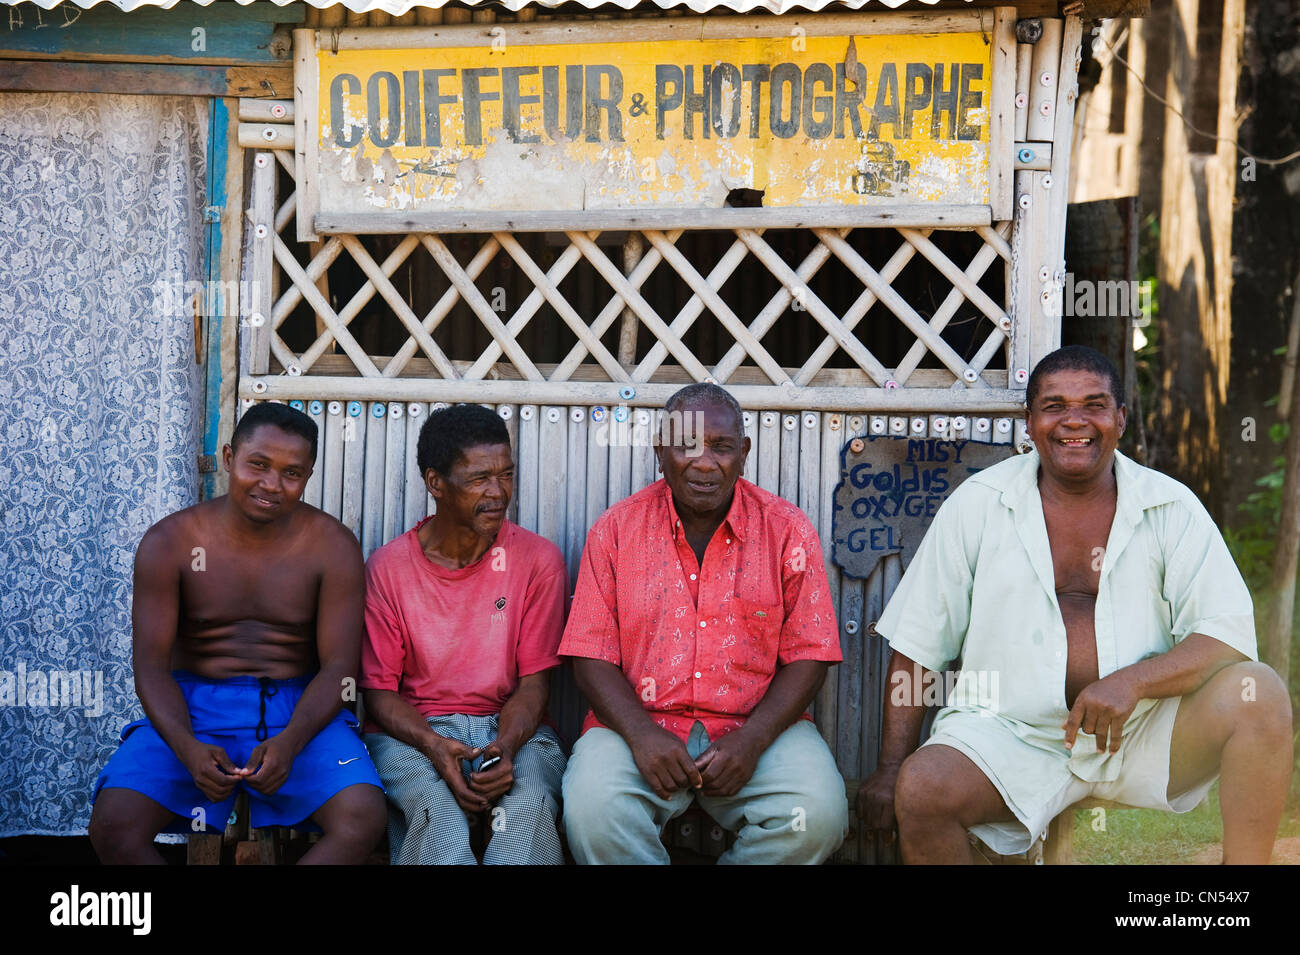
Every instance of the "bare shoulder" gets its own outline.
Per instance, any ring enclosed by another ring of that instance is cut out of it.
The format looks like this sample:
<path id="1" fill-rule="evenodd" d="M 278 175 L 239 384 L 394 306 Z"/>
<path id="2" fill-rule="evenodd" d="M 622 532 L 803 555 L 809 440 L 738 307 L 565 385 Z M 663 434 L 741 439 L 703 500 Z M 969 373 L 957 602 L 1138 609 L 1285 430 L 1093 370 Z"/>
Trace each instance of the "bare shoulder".
<path id="1" fill-rule="evenodd" d="M 337 519 L 314 506 L 299 504 L 297 509 L 310 543 L 324 560 L 337 560 L 341 557 L 346 556 L 360 562 L 361 558 L 361 549 L 357 538 L 347 526 Z"/>
<path id="2" fill-rule="evenodd" d="M 210 524 L 220 499 L 201 502 L 166 516 L 155 523 L 145 532 L 137 548 L 137 560 L 143 559 L 155 563 L 166 559 L 189 560 L 190 551 L 195 547 L 202 546 L 202 541 L 206 539 L 205 530 Z"/>

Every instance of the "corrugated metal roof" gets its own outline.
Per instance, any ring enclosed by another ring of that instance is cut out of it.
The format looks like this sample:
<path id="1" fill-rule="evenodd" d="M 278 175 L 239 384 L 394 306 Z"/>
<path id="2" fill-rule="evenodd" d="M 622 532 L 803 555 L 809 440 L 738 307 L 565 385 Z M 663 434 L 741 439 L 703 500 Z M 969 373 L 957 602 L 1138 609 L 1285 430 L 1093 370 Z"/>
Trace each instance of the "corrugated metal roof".
<path id="1" fill-rule="evenodd" d="M 868 7 L 898 7 L 908 0 L 650 0 L 662 9 L 686 8 L 698 14 L 720 9 L 742 12 L 761 10 L 779 14 L 794 11 L 818 11 L 834 3 L 839 10 L 856 10 Z M 100 3 L 109 4 L 125 11 L 146 7 L 171 8 L 182 0 L 0 0 L 3 4 L 14 6 L 21 2 L 31 2 L 46 10 L 68 3 L 84 8 L 90 8 Z M 343 6 L 354 12 L 382 11 L 394 15 L 400 15 L 417 8 L 438 8 L 446 5 L 446 0 L 341 0 Z M 494 0 L 494 5 L 501 5 L 512 11 L 528 6 L 557 7 L 574 0 Z M 589 8 L 615 6 L 627 9 L 646 5 L 647 0 L 576 0 Z M 337 6 L 337 0 L 236 0 L 242 5 L 271 2 L 281 6 L 304 1 L 318 8 Z M 487 5 L 486 0 L 459 0 L 468 5 Z M 206 6 L 215 0 L 185 0 Z M 931 4 L 937 0 L 919 0 Z"/>

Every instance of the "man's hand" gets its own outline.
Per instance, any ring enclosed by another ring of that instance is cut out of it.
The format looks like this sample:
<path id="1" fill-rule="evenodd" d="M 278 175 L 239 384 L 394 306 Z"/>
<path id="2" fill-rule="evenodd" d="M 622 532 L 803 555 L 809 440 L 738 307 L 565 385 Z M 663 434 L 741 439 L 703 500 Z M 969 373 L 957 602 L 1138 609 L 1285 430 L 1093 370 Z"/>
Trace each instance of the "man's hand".
<path id="1" fill-rule="evenodd" d="M 279 789 L 287 779 L 294 759 L 296 755 L 281 734 L 260 743 L 251 753 L 247 764 L 242 771 L 245 783 L 251 788 L 264 795 L 271 795 Z"/>
<path id="2" fill-rule="evenodd" d="M 746 735 L 743 728 L 728 733 L 713 743 L 693 762 L 702 777 L 701 791 L 708 796 L 733 796 L 752 778 L 763 749 Z"/>
<path id="3" fill-rule="evenodd" d="M 195 740 L 193 746 L 182 758 L 183 763 L 192 776 L 197 787 L 213 803 L 221 802 L 229 796 L 246 772 L 236 766 L 222 747 L 214 744 L 205 744 Z"/>
<path id="4" fill-rule="evenodd" d="M 1119 670 L 1085 687 L 1078 695 L 1064 725 L 1066 747 L 1072 750 L 1078 731 L 1095 735 L 1098 754 L 1106 751 L 1109 737 L 1109 752 L 1117 752 L 1120 747 L 1123 726 L 1141 698 L 1135 681 L 1123 670 Z"/>
<path id="5" fill-rule="evenodd" d="M 667 799 L 676 791 L 687 788 L 699 788 L 703 783 L 701 773 L 690 757 L 685 745 L 678 737 L 656 725 L 652 725 L 628 742 L 638 769 L 660 798 Z"/>
<path id="6" fill-rule="evenodd" d="M 485 761 L 499 755 L 499 761 L 486 771 L 475 772 L 470 775 L 469 788 L 475 793 L 490 803 L 496 801 L 509 792 L 513 785 L 513 754 L 506 751 L 497 740 L 483 748 L 482 754 Z"/>
<path id="7" fill-rule="evenodd" d="M 482 812 L 489 808 L 488 800 L 468 787 L 463 774 L 462 761 L 476 759 L 483 750 L 431 732 L 430 737 L 421 749 L 430 760 L 462 809 L 472 813 Z"/>
<path id="8" fill-rule="evenodd" d="M 897 822 L 894 812 L 895 791 L 901 764 L 882 765 L 861 784 L 857 796 L 859 826 L 872 838 L 883 838 L 886 844 L 891 844 L 895 835 Z"/>

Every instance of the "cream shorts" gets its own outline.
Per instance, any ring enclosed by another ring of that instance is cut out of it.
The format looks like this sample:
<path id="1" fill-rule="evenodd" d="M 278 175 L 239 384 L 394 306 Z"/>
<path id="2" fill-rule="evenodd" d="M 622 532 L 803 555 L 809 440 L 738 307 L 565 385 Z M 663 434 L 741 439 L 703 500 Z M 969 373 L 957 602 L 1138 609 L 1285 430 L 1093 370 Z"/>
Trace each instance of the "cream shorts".
<path id="1" fill-rule="evenodd" d="M 940 731 L 925 743 L 951 746 L 970 758 L 993 783 L 1019 822 L 980 824 L 969 830 L 999 855 L 1012 855 L 1026 852 L 1058 814 L 1075 803 L 1090 798 L 1122 804 L 1127 807 L 1156 809 L 1184 813 L 1194 808 L 1203 800 L 1218 777 L 1218 772 L 1182 793 L 1168 795 L 1170 754 L 1173 729 L 1181 697 L 1160 699 L 1121 744 L 1126 751 L 1120 776 L 1111 782 L 1093 782 L 1079 778 L 1063 766 L 1064 782 L 1053 796 L 1031 805 L 1012 799 L 1006 784 L 968 741 Z"/>

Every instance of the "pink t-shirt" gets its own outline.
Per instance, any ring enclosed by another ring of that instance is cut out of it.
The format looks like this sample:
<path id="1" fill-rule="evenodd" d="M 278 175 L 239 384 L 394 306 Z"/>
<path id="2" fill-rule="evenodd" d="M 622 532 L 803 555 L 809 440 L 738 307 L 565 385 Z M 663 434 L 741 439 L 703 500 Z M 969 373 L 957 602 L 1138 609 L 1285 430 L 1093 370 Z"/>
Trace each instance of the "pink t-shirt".
<path id="1" fill-rule="evenodd" d="M 559 548 L 544 538 L 505 520 L 495 542 L 479 560 L 459 571 L 439 566 L 424 556 L 415 527 L 374 552 L 368 560 L 360 687 L 397 692 L 425 716 L 454 714 L 487 715 L 498 714 L 523 677 L 557 666 L 567 592 L 567 572 Z M 367 723 L 368 733 L 379 729 Z"/>

